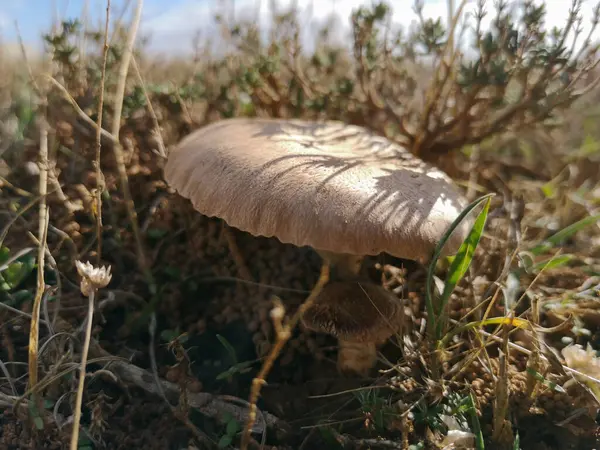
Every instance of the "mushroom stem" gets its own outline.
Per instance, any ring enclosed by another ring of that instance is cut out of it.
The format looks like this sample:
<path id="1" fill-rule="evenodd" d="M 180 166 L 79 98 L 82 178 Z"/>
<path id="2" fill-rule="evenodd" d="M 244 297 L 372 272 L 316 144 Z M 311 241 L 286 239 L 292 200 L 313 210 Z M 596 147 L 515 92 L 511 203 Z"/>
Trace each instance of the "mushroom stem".
<path id="1" fill-rule="evenodd" d="M 316 250 L 323 260 L 336 269 L 336 272 L 340 278 L 350 280 L 354 279 L 359 275 L 364 257 L 363 255 L 344 254 L 321 250 Z"/>
<path id="2" fill-rule="evenodd" d="M 330 334 L 338 339 L 338 354 L 337 367 L 340 372 L 354 372 L 365 376 L 377 361 L 377 346 L 382 344 L 401 327 L 403 318 L 401 303 L 393 294 L 377 284 L 343 280 L 329 282 L 323 289 L 312 305 L 305 312 L 302 319 L 303 324 L 308 328 L 315 331 Z"/>
<path id="3" fill-rule="evenodd" d="M 377 358 L 377 351 L 376 344 L 370 341 L 364 342 L 350 341 L 342 339 L 338 339 L 339 348 L 338 352 L 337 367 L 340 372 L 355 373 L 364 376 L 366 376 L 371 368 L 375 365 Z"/>

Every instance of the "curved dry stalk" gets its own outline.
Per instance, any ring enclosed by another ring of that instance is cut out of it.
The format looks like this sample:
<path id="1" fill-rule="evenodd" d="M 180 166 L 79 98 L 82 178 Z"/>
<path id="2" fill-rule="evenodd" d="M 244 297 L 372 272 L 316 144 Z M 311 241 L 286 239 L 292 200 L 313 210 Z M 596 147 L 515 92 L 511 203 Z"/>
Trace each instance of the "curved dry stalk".
<path id="1" fill-rule="evenodd" d="M 78 116 L 92 128 L 97 131 L 98 129 L 97 123 L 92 120 L 81 108 L 75 99 L 71 95 L 65 87 L 57 80 L 50 75 L 46 75 L 46 77 L 60 92 L 67 101 L 71 104 Z M 104 129 L 100 129 L 100 133 L 102 137 L 103 137 L 115 147 L 118 143 L 117 139 L 111 133 Z"/>

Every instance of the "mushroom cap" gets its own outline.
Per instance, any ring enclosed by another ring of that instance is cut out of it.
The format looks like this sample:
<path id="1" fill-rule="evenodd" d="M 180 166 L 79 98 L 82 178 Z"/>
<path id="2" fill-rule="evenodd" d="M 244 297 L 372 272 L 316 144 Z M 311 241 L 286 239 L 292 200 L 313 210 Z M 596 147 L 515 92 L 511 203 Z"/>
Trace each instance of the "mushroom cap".
<path id="1" fill-rule="evenodd" d="M 430 259 L 439 240 L 466 203 L 447 175 L 412 155 L 408 150 L 364 128 L 335 121 L 315 122 L 293 119 L 234 118 L 222 120 L 197 130 L 184 138 L 170 154 L 164 169 L 165 180 L 183 197 L 190 199 L 195 209 L 207 216 L 221 218 L 231 226 L 257 236 L 276 237 L 282 242 L 331 252 L 358 255 L 376 255 L 384 252 L 397 257 L 425 262 Z M 465 220 L 449 240 L 445 249 L 452 252 L 457 250 L 467 233 Z"/>
<path id="2" fill-rule="evenodd" d="M 400 328 L 402 316 L 402 304 L 393 294 L 381 286 L 373 283 L 362 283 L 354 281 L 342 281 L 326 284 L 309 309 L 303 314 L 302 321 L 304 326 L 314 331 L 326 333 L 343 340 L 358 342 L 371 342 L 382 343 Z"/>

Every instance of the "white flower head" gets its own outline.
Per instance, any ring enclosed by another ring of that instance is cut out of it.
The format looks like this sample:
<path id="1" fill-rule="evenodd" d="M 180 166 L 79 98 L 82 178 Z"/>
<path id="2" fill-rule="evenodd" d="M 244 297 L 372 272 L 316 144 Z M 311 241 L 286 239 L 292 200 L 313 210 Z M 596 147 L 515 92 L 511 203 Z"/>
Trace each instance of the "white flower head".
<path id="1" fill-rule="evenodd" d="M 99 289 L 107 286 L 111 280 L 112 276 L 110 266 L 95 267 L 89 262 L 84 263 L 78 260 L 75 263 L 78 273 L 82 277 L 80 285 L 80 288 L 83 295 L 88 296 L 92 290 Z"/>
<path id="2" fill-rule="evenodd" d="M 600 358 L 597 357 L 595 352 L 588 342 L 587 348 L 584 350 L 582 346 L 577 344 L 568 346 L 562 349 L 562 354 L 568 367 L 575 369 L 585 374 L 596 378 L 600 377 Z"/>

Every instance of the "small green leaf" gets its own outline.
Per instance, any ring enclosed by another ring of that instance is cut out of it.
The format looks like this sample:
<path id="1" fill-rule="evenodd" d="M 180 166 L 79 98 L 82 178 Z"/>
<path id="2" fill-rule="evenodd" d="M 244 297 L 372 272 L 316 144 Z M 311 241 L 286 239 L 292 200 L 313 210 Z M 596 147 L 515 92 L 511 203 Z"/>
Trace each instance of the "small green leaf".
<path id="1" fill-rule="evenodd" d="M 44 423 L 41 417 L 37 416 L 38 417 L 34 417 L 34 424 L 37 430 L 43 430 L 44 428 Z"/>
<path id="2" fill-rule="evenodd" d="M 234 365 L 230 367 L 225 371 L 217 375 L 216 378 L 218 380 L 226 379 L 231 377 L 237 373 L 246 373 L 250 370 L 250 366 L 254 363 L 251 361 L 246 361 Z"/>
<path id="3" fill-rule="evenodd" d="M 0 248 L 0 264 L 4 264 L 10 257 L 10 249 L 4 246 L 3 246 L 1 247 Z"/>
<path id="4" fill-rule="evenodd" d="M 550 182 L 548 182 L 541 187 L 541 189 L 546 198 L 554 198 L 556 195 L 556 187 L 554 183 Z"/>
<path id="5" fill-rule="evenodd" d="M 37 430 L 43 430 L 44 428 L 44 422 L 36 405 L 36 403 L 35 399 L 31 399 L 33 400 L 29 402 L 28 407 L 28 411 L 30 416 L 33 420 L 34 426 L 35 426 Z"/>
<path id="6" fill-rule="evenodd" d="M 233 419 L 227 422 L 226 431 L 227 434 L 233 436 L 239 431 L 242 430 L 238 421 L 234 419 Z"/>
<path id="7" fill-rule="evenodd" d="M 221 449 L 228 447 L 232 443 L 233 439 L 233 437 L 227 434 L 224 434 L 220 439 L 218 443 L 218 448 L 222 448 Z"/>
<path id="8" fill-rule="evenodd" d="M 225 348 L 227 351 L 231 359 L 234 364 L 237 364 L 237 356 L 235 350 L 231 344 L 221 335 L 217 333 L 216 337 Z"/>
<path id="9" fill-rule="evenodd" d="M 147 236 L 153 239 L 158 239 L 162 238 L 168 234 L 168 231 L 163 229 L 153 228 L 151 228 L 147 230 Z"/>
<path id="10" fill-rule="evenodd" d="M 4 262 L 0 263 L 0 288 L 5 291 L 14 289 L 33 271 L 36 266 L 36 259 L 33 253 L 28 248 L 11 257 L 4 258 L 4 251 L 0 258 L 4 259 Z"/>
<path id="11" fill-rule="evenodd" d="M 177 338 L 179 331 L 177 330 L 166 329 L 161 331 L 160 335 L 161 339 L 162 339 L 167 342 L 170 342 Z"/>

